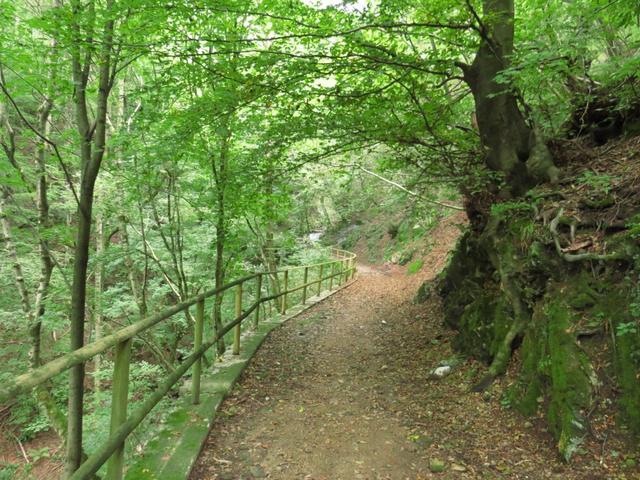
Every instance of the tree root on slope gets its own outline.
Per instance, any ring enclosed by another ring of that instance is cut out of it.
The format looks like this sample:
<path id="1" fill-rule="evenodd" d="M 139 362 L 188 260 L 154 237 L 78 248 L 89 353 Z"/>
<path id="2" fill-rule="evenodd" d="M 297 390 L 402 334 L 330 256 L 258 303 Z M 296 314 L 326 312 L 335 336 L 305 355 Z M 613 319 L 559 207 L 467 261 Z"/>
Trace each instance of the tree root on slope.
<path id="1" fill-rule="evenodd" d="M 510 301 L 514 312 L 514 321 L 509 330 L 504 337 L 493 359 L 488 372 L 481 381 L 472 387 L 472 392 L 481 392 L 487 389 L 497 377 L 505 373 L 511 357 L 512 351 L 512 345 L 515 339 L 523 332 L 527 321 L 531 317 L 519 293 L 519 290 L 516 284 L 503 269 L 499 269 L 502 282 L 503 290 Z"/>
<path id="2" fill-rule="evenodd" d="M 557 229 L 564 212 L 564 208 L 560 208 L 556 216 L 549 224 L 549 228 L 553 238 L 556 251 L 561 258 L 567 262 L 594 261 L 608 261 L 627 260 L 628 256 L 622 253 L 615 252 L 610 254 L 598 254 L 592 253 L 572 254 L 563 252 L 560 242 Z M 574 224 L 571 224 L 573 238 L 575 234 L 575 228 Z"/>

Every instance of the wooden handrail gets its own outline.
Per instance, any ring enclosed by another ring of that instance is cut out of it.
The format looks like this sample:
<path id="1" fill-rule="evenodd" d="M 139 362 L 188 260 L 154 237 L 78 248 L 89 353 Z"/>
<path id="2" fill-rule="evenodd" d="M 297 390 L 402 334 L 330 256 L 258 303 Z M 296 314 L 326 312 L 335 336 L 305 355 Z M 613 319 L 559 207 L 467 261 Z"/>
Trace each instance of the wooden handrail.
<path id="1" fill-rule="evenodd" d="M 107 479 L 121 479 L 124 465 L 124 442 L 128 436 L 181 378 L 193 367 L 192 384 L 192 403 L 199 403 L 200 391 L 201 360 L 205 353 L 231 330 L 235 328 L 233 354 L 240 354 L 240 324 L 255 311 L 254 324 L 259 324 L 259 305 L 281 298 L 280 313 L 285 314 L 289 294 L 303 290 L 301 303 L 305 305 L 308 286 L 317 285 L 317 295 L 321 294 L 323 281 L 330 280 L 329 289 L 333 290 L 333 278 L 338 277 L 338 286 L 354 277 L 356 270 L 356 254 L 332 247 L 331 254 L 336 258 L 329 261 L 248 275 L 220 287 L 206 291 L 154 315 L 142 319 L 111 334 L 55 359 L 36 369 L 16 377 L 0 388 L 0 403 L 26 392 L 74 366 L 81 364 L 111 348 L 116 347 L 112 387 L 111 428 L 109 437 L 79 468 L 70 479 L 84 479 L 92 477 L 108 459 Z M 137 410 L 127 417 L 127 408 L 132 338 L 180 312 L 197 304 L 194 338 L 194 350 L 141 405 Z M 204 304 L 206 299 L 226 291 L 236 287 L 235 304 L 235 318 L 208 340 L 203 342 Z M 283 273 L 285 281 L 283 291 L 269 296 L 262 296 L 262 276 Z M 257 290 L 254 303 L 246 310 L 242 310 L 243 284 L 257 278 Z M 289 272 L 303 268 L 304 272 L 303 285 L 289 288 Z M 318 267 L 319 273 L 317 280 L 308 281 L 309 270 Z M 331 265 L 331 273 L 326 277 L 324 273 L 326 265 Z"/>
<path id="2" fill-rule="evenodd" d="M 262 274 L 272 274 L 281 273 L 287 270 L 295 270 L 307 268 L 311 268 L 318 267 L 322 265 L 329 265 L 338 261 L 339 260 L 330 260 L 328 261 L 312 264 L 296 266 L 290 266 L 285 269 L 281 269 L 268 271 L 259 272 Z M 339 252 L 342 254 L 347 254 L 348 256 L 337 258 L 340 260 L 347 260 L 356 259 L 356 254 L 344 250 L 336 249 L 335 248 L 335 252 Z"/>
<path id="3" fill-rule="evenodd" d="M 26 392 L 70 368 L 80 364 L 105 351 L 121 342 L 129 339 L 195 304 L 199 301 L 215 295 L 255 277 L 261 274 L 254 274 L 234 281 L 219 288 L 208 291 L 175 305 L 164 311 L 138 321 L 113 333 L 53 360 L 38 368 L 14 378 L 13 380 L 8 380 L 9 384 L 0 388 L 0 402 L 4 402 L 18 394 Z"/>

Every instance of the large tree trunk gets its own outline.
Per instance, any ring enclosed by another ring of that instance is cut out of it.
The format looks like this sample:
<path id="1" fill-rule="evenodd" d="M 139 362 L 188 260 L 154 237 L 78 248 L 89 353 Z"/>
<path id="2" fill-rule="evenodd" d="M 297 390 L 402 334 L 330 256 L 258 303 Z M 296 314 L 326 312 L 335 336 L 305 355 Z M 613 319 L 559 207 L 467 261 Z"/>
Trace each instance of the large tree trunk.
<path id="1" fill-rule="evenodd" d="M 480 26 L 482 37 L 479 49 L 471 66 L 461 65 L 465 80 L 471 89 L 475 99 L 476 117 L 482 144 L 485 150 L 485 163 L 487 167 L 503 174 L 508 188 L 503 194 L 510 196 L 519 196 L 536 183 L 549 180 L 556 181 L 558 173 L 548 149 L 542 140 L 527 123 L 518 106 L 516 95 L 507 85 L 496 83 L 496 75 L 509 66 L 509 56 L 513 53 L 514 31 L 514 0 L 483 0 L 483 22 Z"/>

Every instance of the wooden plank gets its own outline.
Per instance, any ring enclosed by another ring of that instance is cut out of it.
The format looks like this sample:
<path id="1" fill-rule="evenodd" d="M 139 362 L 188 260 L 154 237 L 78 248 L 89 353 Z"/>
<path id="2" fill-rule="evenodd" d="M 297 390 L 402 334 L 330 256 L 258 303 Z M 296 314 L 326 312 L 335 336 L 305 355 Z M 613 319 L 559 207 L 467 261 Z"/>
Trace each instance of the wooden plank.
<path id="1" fill-rule="evenodd" d="M 318 284 L 317 293 L 318 297 L 321 293 L 322 289 L 323 272 L 324 266 L 325 265 L 321 264 L 319 270 L 319 275 Z"/>

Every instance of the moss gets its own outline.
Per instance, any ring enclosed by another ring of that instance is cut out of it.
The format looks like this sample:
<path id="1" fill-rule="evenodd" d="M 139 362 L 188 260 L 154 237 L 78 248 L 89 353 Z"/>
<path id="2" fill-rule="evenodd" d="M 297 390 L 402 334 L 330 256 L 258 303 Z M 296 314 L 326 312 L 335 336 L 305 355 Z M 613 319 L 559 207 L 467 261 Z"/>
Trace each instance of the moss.
<path id="1" fill-rule="evenodd" d="M 492 269 L 488 261 L 487 256 L 482 250 L 477 239 L 467 233 L 461 237 L 447 265 L 438 278 L 437 289 L 443 300 L 445 323 L 452 328 L 459 329 L 460 319 L 467 305 L 471 304 L 474 300 L 483 296 L 486 290 L 487 277 L 491 275 Z"/>
<path id="2" fill-rule="evenodd" d="M 485 294 L 466 306 L 459 320 L 459 332 L 454 342 L 454 347 L 483 361 L 490 362 L 497 351 L 502 340 L 511 326 L 512 320 L 510 310 L 504 298 L 499 295 L 499 291 L 494 288 L 492 292 Z"/>
<path id="3" fill-rule="evenodd" d="M 615 198 L 611 195 L 606 195 L 599 198 L 587 198 L 583 199 L 583 206 L 587 208 L 596 209 L 601 209 L 609 207 L 615 204 Z"/>
<path id="4" fill-rule="evenodd" d="M 640 355 L 640 340 L 637 334 L 626 334 L 617 336 L 616 341 L 617 345 L 615 359 L 617 379 L 622 392 L 620 398 L 619 403 L 624 423 L 628 426 L 629 430 L 637 436 L 640 436 L 640 381 L 638 377 L 640 373 L 640 369 L 638 363 Z"/>
<path id="5" fill-rule="evenodd" d="M 560 299 L 562 295 L 562 289 L 557 293 L 546 306 L 546 316 L 548 327 L 549 370 L 551 383 L 550 388 L 550 401 L 548 409 L 549 426 L 558 440 L 558 447 L 565 460 L 569 460 L 582 441 L 586 433 L 586 421 L 584 414 L 591 406 L 592 388 L 589 372 L 591 368 L 588 358 L 577 346 L 574 336 L 570 332 L 570 328 L 574 322 L 570 308 Z"/>
<path id="6" fill-rule="evenodd" d="M 415 295 L 413 301 L 414 304 L 421 304 L 426 302 L 430 298 L 432 293 L 433 293 L 433 289 L 434 285 L 432 281 L 426 281 L 422 283 Z"/>
<path id="7" fill-rule="evenodd" d="M 527 416 L 532 416 L 537 413 L 540 405 L 538 399 L 542 396 L 544 384 L 543 380 L 548 363 L 548 358 L 546 344 L 546 330 L 538 327 L 543 317 L 540 304 L 533 314 L 531 323 L 525 333 L 521 349 L 522 362 L 518 380 L 509 390 L 508 395 L 514 408 Z"/>
<path id="8" fill-rule="evenodd" d="M 577 451 L 587 432 L 586 412 L 590 411 L 598 380 L 588 355 L 611 355 L 620 393 L 617 400 L 621 419 L 631 432 L 640 434 L 640 329 L 627 328 L 622 336 L 605 335 L 605 326 L 615 333 L 618 326 L 635 321 L 628 311 L 632 300 L 631 287 L 625 287 L 623 279 L 625 264 L 581 262 L 570 264 L 558 257 L 547 229 L 534 222 L 531 208 L 520 202 L 495 206 L 481 235 L 467 234 L 461 239 L 437 285 L 442 298 L 446 324 L 458 331 L 454 344 L 456 349 L 485 361 L 494 359 L 500 345 L 504 354 L 516 326 L 523 325 L 516 338 L 522 340 L 518 354 L 521 358 L 520 371 L 507 393 L 511 405 L 526 415 L 534 415 L 541 409 L 545 411 L 550 431 L 556 438 L 560 452 L 567 461 Z M 607 237 L 608 251 L 624 251 L 630 258 L 638 254 L 638 242 L 627 235 L 618 234 Z"/>
<path id="9" fill-rule="evenodd" d="M 594 307 L 598 301 L 599 295 L 592 285 L 593 281 L 593 276 L 589 273 L 585 271 L 581 271 L 576 275 L 572 276 L 571 281 L 571 288 L 567 293 L 567 302 L 572 308 L 582 310 Z"/>
<path id="10" fill-rule="evenodd" d="M 578 323 L 580 317 L 570 305 L 569 301 L 581 296 L 586 283 L 575 281 L 568 286 L 564 284 L 554 284 L 550 285 L 546 296 L 535 305 L 530 325 L 526 331 L 521 351 L 522 363 L 518 381 L 509 391 L 511 402 L 517 410 L 526 415 L 534 415 L 543 404 L 547 410 L 547 418 L 550 430 L 558 442 L 558 449 L 565 459 L 569 460 L 578 448 L 586 434 L 587 421 L 583 413 L 589 410 L 592 403 L 593 384 L 595 380 L 593 369 L 587 356 L 577 343 L 573 327 Z M 540 403 L 541 396 L 546 402 Z"/>
<path id="11" fill-rule="evenodd" d="M 510 329 L 513 322 L 513 317 L 509 303 L 506 297 L 500 296 L 494 304 L 493 313 L 491 318 L 492 332 L 492 340 L 489 347 L 489 352 L 492 357 L 497 353 L 503 338 L 504 338 Z"/>
<path id="12" fill-rule="evenodd" d="M 621 333 L 618 329 L 619 325 L 626 324 L 635 320 L 629 312 L 628 306 L 631 300 L 631 293 L 628 286 L 617 287 L 617 289 L 610 291 L 608 295 L 603 295 L 601 300 L 597 306 L 600 316 L 609 320 L 612 331 L 618 333 L 610 339 L 614 344 L 611 349 L 613 357 L 617 382 L 621 391 L 618 403 L 620 409 L 622 422 L 626 425 L 633 434 L 640 437 L 640 333 L 636 332 Z"/>
<path id="13" fill-rule="evenodd" d="M 453 344 L 456 349 L 485 362 L 489 362 L 491 358 L 489 351 L 489 345 L 492 340 L 492 334 L 490 322 L 493 308 L 493 300 L 488 296 L 483 296 L 466 306 L 458 321 L 458 334 L 455 338 Z"/>

